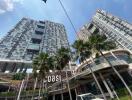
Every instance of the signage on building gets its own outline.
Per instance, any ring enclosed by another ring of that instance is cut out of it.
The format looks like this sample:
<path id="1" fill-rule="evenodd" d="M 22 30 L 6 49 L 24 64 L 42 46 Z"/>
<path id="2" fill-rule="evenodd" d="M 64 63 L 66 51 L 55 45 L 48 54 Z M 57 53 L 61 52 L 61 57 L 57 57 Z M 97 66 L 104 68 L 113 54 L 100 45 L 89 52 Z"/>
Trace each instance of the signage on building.
<path id="1" fill-rule="evenodd" d="M 47 79 L 48 83 L 52 83 L 56 82 L 61 81 L 61 75 L 51 75 L 47 76 Z"/>

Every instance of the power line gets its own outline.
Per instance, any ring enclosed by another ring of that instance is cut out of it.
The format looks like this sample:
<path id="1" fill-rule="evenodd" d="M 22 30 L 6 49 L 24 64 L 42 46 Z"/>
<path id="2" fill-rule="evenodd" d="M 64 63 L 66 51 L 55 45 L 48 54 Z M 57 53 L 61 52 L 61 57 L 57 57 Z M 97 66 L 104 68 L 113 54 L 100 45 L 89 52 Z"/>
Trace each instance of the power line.
<path id="1" fill-rule="evenodd" d="M 76 29 L 72 21 L 65 8 L 61 0 L 58 0 L 64 12 L 70 23 L 74 31 L 78 38 L 80 37 L 78 35 Z M 46 0 L 41 0 L 46 3 L 48 1 Z"/>
<path id="2" fill-rule="evenodd" d="M 71 24 L 74 31 L 77 36 L 78 37 L 79 37 L 77 33 L 76 29 L 72 21 L 65 8 L 62 2 L 60 1 L 62 0 L 58 0 L 64 12 L 70 23 Z"/>

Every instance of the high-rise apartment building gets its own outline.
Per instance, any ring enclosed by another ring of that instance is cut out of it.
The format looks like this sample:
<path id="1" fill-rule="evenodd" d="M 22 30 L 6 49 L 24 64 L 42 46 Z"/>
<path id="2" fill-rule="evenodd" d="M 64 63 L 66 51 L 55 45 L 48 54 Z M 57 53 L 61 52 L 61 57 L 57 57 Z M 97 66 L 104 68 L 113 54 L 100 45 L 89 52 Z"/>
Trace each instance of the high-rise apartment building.
<path id="1" fill-rule="evenodd" d="M 55 54 L 55 53 L 59 48 L 64 47 L 69 48 L 69 45 L 66 32 L 64 25 L 61 24 L 48 21 L 36 21 L 31 19 L 25 18 L 24 18 L 20 21 L 19 21 L 17 25 L 10 31 L 8 33 L 0 42 L 0 58 L 10 59 L 15 60 L 23 60 L 23 59 L 27 61 L 31 61 L 35 56 L 36 55 L 41 52 L 45 52 L 51 54 L 51 55 Z"/>
<path id="2" fill-rule="evenodd" d="M 110 39 L 114 40 L 117 44 L 119 48 L 121 48 L 129 50 L 131 53 L 132 51 L 132 25 L 126 21 L 123 20 L 106 12 L 102 10 L 97 10 L 96 14 L 93 16 L 92 21 L 91 23 L 84 25 L 82 29 L 79 33 L 80 33 L 79 37 L 82 39 L 86 40 L 90 34 L 97 33 L 104 34 Z"/>

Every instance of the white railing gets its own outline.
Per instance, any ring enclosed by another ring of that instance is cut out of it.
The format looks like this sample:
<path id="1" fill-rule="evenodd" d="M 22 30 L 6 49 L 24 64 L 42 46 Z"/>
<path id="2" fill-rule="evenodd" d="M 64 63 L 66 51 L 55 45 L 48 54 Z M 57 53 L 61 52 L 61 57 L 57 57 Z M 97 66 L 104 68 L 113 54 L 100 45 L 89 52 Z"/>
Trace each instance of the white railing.
<path id="1" fill-rule="evenodd" d="M 20 63 L 24 63 L 31 64 L 33 62 L 31 61 L 19 60 L 6 59 L 4 59 L 0 58 L 0 62 L 13 62 Z"/>
<path id="2" fill-rule="evenodd" d="M 104 62 L 102 63 L 97 65 L 93 65 L 93 67 L 91 67 L 93 72 L 98 71 L 104 69 L 112 67 L 106 62 Z M 129 67 L 129 65 L 126 61 L 122 60 L 113 60 L 115 61 L 110 61 L 113 66 L 117 66 L 118 64 L 118 66 L 121 65 L 128 65 Z M 72 78 L 76 77 L 81 76 L 79 77 L 84 76 L 90 74 L 91 74 L 91 72 L 89 68 L 87 68 L 87 69 L 81 72 L 74 74 L 76 75 Z"/>

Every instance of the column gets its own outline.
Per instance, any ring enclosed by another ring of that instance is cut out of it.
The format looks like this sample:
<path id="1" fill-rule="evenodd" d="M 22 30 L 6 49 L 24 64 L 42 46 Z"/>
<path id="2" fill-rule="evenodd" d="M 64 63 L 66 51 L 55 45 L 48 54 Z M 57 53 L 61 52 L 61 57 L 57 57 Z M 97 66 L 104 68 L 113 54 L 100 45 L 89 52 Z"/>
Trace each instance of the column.
<path id="1" fill-rule="evenodd" d="M 55 94 L 53 94 L 53 100 L 55 100 Z"/>
<path id="2" fill-rule="evenodd" d="M 117 94 L 111 81 L 110 80 L 110 79 L 105 80 L 107 81 L 109 85 L 112 89 L 117 99 L 118 100 L 120 100 Z"/>
<path id="3" fill-rule="evenodd" d="M 15 63 L 10 67 L 12 67 L 10 71 L 11 73 L 14 72 L 14 71 L 16 67 L 16 63 Z"/>
<path id="4" fill-rule="evenodd" d="M 17 67 L 17 63 L 16 66 L 13 72 L 16 73 L 18 68 Z"/>
<path id="5" fill-rule="evenodd" d="M 26 65 L 23 71 L 25 74 L 27 70 L 27 65 Z"/>
<path id="6" fill-rule="evenodd" d="M 4 63 L 4 64 L 1 71 L 4 72 L 6 71 L 8 64 L 9 63 Z"/>
<path id="7" fill-rule="evenodd" d="M 113 100 L 114 97 L 112 92 L 104 78 L 102 74 L 100 72 L 99 75 L 101 79 L 107 90 L 110 95 L 110 96 Z"/>
<path id="8" fill-rule="evenodd" d="M 76 98 L 77 100 L 77 94 L 78 96 L 77 92 L 76 87 L 75 90 Z"/>
<path id="9" fill-rule="evenodd" d="M 63 98 L 63 93 L 61 93 L 61 100 L 65 100 Z"/>
<path id="10" fill-rule="evenodd" d="M 21 64 L 19 72 L 22 72 L 24 67 L 24 63 L 22 63 L 22 66 Z"/>

